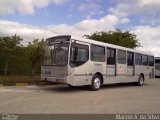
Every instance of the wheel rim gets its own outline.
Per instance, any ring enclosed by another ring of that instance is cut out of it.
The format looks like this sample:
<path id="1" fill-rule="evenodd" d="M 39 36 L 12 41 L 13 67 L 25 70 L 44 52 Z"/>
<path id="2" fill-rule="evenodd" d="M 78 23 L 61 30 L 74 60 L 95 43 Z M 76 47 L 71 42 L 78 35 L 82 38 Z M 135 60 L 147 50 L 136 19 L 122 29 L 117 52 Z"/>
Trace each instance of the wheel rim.
<path id="1" fill-rule="evenodd" d="M 101 79 L 97 78 L 94 80 L 94 85 L 97 90 L 100 86 L 100 80 Z"/>
<path id="2" fill-rule="evenodd" d="M 143 84 L 144 80 L 143 82 L 143 77 L 140 77 L 140 85 L 144 85 Z"/>

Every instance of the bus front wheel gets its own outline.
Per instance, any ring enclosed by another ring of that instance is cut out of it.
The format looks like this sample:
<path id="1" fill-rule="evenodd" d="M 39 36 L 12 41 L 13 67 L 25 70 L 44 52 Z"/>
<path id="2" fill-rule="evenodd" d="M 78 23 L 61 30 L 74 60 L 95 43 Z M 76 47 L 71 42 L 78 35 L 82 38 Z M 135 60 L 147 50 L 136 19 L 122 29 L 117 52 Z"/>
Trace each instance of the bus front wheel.
<path id="1" fill-rule="evenodd" d="M 92 82 L 90 86 L 90 90 L 91 90 L 95 91 L 100 89 L 102 80 L 101 81 L 101 77 L 99 75 L 95 74 L 92 79 Z"/>

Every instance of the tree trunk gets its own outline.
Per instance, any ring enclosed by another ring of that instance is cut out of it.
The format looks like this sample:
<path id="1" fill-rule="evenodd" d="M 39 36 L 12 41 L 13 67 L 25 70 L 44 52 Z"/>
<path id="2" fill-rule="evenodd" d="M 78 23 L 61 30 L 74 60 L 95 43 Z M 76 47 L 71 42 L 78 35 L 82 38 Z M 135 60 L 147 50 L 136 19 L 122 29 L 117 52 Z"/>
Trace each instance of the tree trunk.
<path id="1" fill-rule="evenodd" d="M 7 75 L 8 71 L 8 58 L 5 62 L 4 71 L 4 75 Z"/>
<path id="2" fill-rule="evenodd" d="M 34 75 L 34 68 L 32 68 L 31 73 L 32 78 Z"/>
<path id="3" fill-rule="evenodd" d="M 34 64 L 32 62 L 31 69 L 31 77 L 33 77 L 35 72 L 34 69 Z"/>

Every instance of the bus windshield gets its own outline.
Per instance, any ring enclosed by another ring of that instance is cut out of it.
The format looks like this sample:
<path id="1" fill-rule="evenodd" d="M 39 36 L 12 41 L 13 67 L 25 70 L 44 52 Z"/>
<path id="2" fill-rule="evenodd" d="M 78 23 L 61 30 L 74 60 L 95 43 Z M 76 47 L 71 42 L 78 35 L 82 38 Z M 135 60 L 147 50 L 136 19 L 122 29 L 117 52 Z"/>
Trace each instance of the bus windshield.
<path id="1" fill-rule="evenodd" d="M 46 46 L 45 44 L 43 57 L 42 61 L 43 65 L 56 65 L 63 66 L 67 65 L 68 59 L 68 53 L 69 47 L 69 43 L 64 43 L 60 42 L 62 43 L 56 43 L 49 45 L 47 44 Z"/>

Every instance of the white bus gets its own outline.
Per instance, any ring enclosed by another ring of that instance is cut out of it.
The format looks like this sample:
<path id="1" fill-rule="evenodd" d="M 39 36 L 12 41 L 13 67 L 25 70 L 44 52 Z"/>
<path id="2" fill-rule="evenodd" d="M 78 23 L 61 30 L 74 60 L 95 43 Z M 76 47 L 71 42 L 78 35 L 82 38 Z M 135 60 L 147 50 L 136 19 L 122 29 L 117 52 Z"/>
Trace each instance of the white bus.
<path id="1" fill-rule="evenodd" d="M 155 57 L 155 77 L 160 77 L 160 57 Z"/>
<path id="2" fill-rule="evenodd" d="M 131 49 L 114 45 L 83 38 L 71 36 L 56 36 L 47 39 L 44 48 L 44 52 L 41 69 L 41 76 L 42 80 L 64 83 L 68 84 L 70 86 L 81 86 L 85 85 L 90 86 L 91 90 L 97 90 L 104 84 L 121 83 L 136 82 L 138 86 L 143 86 L 144 81 L 154 78 L 154 57 L 152 54 L 148 54 L 144 53 Z"/>

